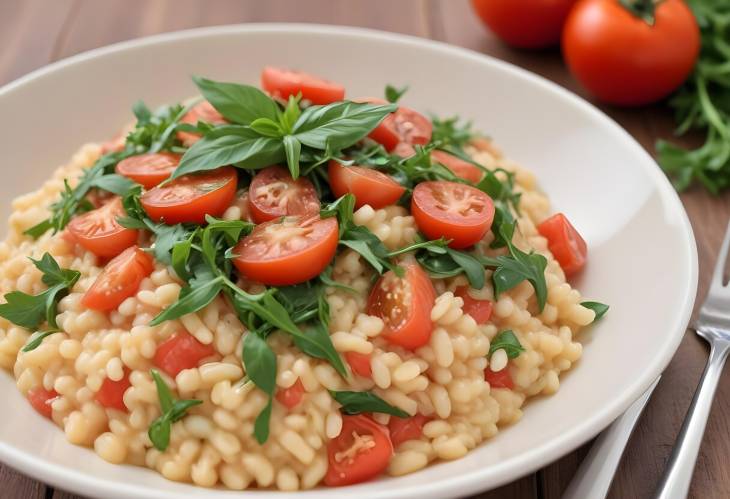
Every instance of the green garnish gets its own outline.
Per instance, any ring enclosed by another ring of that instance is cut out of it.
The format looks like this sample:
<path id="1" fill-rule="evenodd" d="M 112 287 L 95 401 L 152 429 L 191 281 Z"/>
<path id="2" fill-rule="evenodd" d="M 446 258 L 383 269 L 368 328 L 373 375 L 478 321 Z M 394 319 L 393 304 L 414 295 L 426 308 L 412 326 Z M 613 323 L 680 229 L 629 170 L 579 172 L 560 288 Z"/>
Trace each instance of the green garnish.
<path id="1" fill-rule="evenodd" d="M 148 435 L 155 448 L 161 451 L 165 451 L 169 445 L 172 424 L 182 419 L 190 408 L 203 403 L 201 400 L 175 400 L 169 388 L 155 369 L 151 369 L 150 373 L 155 383 L 162 414 L 155 420 L 151 424 L 148 430 Z"/>

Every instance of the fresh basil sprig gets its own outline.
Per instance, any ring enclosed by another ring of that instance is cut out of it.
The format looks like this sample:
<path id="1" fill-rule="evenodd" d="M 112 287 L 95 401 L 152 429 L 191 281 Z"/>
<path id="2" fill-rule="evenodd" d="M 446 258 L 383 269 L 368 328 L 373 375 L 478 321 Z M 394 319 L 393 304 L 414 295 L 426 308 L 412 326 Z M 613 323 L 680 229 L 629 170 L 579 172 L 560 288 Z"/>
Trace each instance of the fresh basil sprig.
<path id="1" fill-rule="evenodd" d="M 150 373 L 155 383 L 162 414 L 155 420 L 151 424 L 148 430 L 148 435 L 155 448 L 161 451 L 165 451 L 169 445 L 172 424 L 182 419 L 190 408 L 203 403 L 201 400 L 175 400 L 169 388 L 156 370 L 152 369 Z"/>
<path id="2" fill-rule="evenodd" d="M 398 88 L 388 84 L 385 88 L 384 94 L 387 101 L 391 103 L 395 103 L 408 91 L 409 87 L 405 86 Z"/>
<path id="3" fill-rule="evenodd" d="M 410 416 L 407 412 L 391 405 L 373 393 L 368 391 L 336 391 L 330 390 L 331 397 L 342 406 L 341 409 L 345 414 L 352 415 L 364 413 L 380 413 L 387 414 L 401 418 L 406 418 Z"/>
<path id="4" fill-rule="evenodd" d="M 606 313 L 610 309 L 609 305 L 594 301 L 585 301 L 580 304 L 584 307 L 594 311 L 595 315 L 593 322 L 600 320 Z"/>
<path id="5" fill-rule="evenodd" d="M 519 340 L 512 330 L 504 330 L 497 334 L 490 343 L 490 348 L 488 354 L 490 356 L 500 349 L 504 349 L 509 359 L 517 358 L 521 353 L 525 351 Z"/>

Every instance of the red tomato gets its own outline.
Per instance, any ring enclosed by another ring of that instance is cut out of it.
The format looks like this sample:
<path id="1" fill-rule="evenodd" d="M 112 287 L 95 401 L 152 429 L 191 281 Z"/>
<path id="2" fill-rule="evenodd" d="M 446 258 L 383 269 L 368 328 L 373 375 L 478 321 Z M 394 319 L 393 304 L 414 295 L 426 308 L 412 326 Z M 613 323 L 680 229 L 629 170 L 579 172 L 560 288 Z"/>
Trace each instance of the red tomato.
<path id="1" fill-rule="evenodd" d="M 168 178 L 178 165 L 181 157 L 179 154 L 167 153 L 149 153 L 129 157 L 124 159 L 117 164 L 116 169 L 116 173 L 127 177 L 140 184 L 146 189 L 150 189 Z"/>
<path id="2" fill-rule="evenodd" d="M 328 173 L 330 186 L 336 197 L 340 197 L 351 192 L 356 198 L 355 207 L 358 208 L 366 204 L 376 209 L 391 205 L 397 202 L 406 190 L 389 176 L 375 169 L 356 166 L 345 166 L 332 159 L 329 164 Z"/>
<path id="3" fill-rule="evenodd" d="M 514 384 L 508 367 L 496 372 L 492 371 L 489 366 L 484 370 L 485 380 L 491 385 L 489 386 L 493 389 L 505 388 L 510 390 L 514 388 Z"/>
<path id="4" fill-rule="evenodd" d="M 322 105 L 343 100 L 345 95 L 345 88 L 338 84 L 307 73 L 280 68 L 268 66 L 263 69 L 261 77 L 262 88 L 275 97 L 287 100 L 290 95 L 302 94 L 302 98 L 308 100 L 313 104 Z"/>
<path id="5" fill-rule="evenodd" d="M 539 233 L 548 240 L 548 248 L 560 265 L 567 276 L 574 274 L 583 268 L 587 260 L 587 244 L 563 213 L 557 213 L 539 224 L 537 228 Z"/>
<path id="6" fill-rule="evenodd" d="M 570 10 L 576 0 L 471 0 L 472 7 L 484 23 L 501 39 L 505 42 L 516 47 L 525 48 L 541 48 L 557 45 L 560 40 L 561 31 Z"/>
<path id="7" fill-rule="evenodd" d="M 198 366 L 201 360 L 213 356 L 216 352 L 212 345 L 204 345 L 186 331 L 181 331 L 167 339 L 158 346 L 153 359 L 154 364 L 173 378 L 183 370 L 194 368 Z"/>
<path id="8" fill-rule="evenodd" d="M 390 153 L 399 156 L 403 158 L 408 158 L 415 155 L 416 151 L 412 145 L 402 142 L 401 141 Z"/>
<path id="9" fill-rule="evenodd" d="M 563 33 L 562 42 L 564 58 L 572 73 L 590 92 L 603 101 L 614 104 L 632 106 L 648 104 L 664 98 L 682 84 L 692 71 L 700 51 L 700 32 L 696 21 L 689 7 L 681 0 L 665 0 L 656 5 L 654 25 L 650 25 L 614 0 L 583 0 L 578 2 L 568 17 Z"/>
<path id="10" fill-rule="evenodd" d="M 288 170 L 280 166 L 274 165 L 261 170 L 253 179 L 249 188 L 249 204 L 252 217 L 256 223 L 266 222 L 283 216 L 294 215 L 306 215 L 318 213 L 320 209 L 320 203 L 313 185 L 307 178 L 301 177 L 294 181 Z"/>
<path id="11" fill-rule="evenodd" d="M 317 214 L 305 217 L 299 216 L 285 217 L 260 224 L 246 237 L 239 242 L 234 249 L 235 258 L 233 262 L 243 276 L 253 281 L 275 286 L 292 285 L 306 281 L 318 275 L 324 270 L 334 257 L 339 240 L 338 225 L 335 217 L 321 219 Z"/>
<path id="12" fill-rule="evenodd" d="M 419 439 L 422 435 L 423 427 L 431 419 L 421 414 L 416 414 L 415 416 L 407 418 L 391 417 L 388 426 L 390 431 L 390 435 L 393 446 L 397 448 L 400 444 L 406 441 Z"/>
<path id="13" fill-rule="evenodd" d="M 475 320 L 477 324 L 484 324 L 488 322 L 491 316 L 493 307 L 492 301 L 475 299 L 469 295 L 467 286 L 461 286 L 455 290 L 455 296 L 461 297 L 464 303 L 463 307 L 463 311 L 471 316 Z"/>
<path id="14" fill-rule="evenodd" d="M 178 178 L 165 185 L 156 187 L 143 193 L 139 200 L 147 213 L 153 220 L 171 225 L 184 222 L 200 224 L 204 223 L 206 214 L 218 217 L 229 207 L 235 195 L 237 186 L 237 173 L 233 167 L 227 166 L 209 172 L 187 175 Z"/>
<path id="15" fill-rule="evenodd" d="M 300 379 L 298 379 L 291 387 L 279 390 L 276 394 L 276 398 L 279 402 L 290 410 L 299 404 L 305 391 L 304 387 Z"/>
<path id="16" fill-rule="evenodd" d="M 382 335 L 390 342 L 411 350 L 415 350 L 429 342 L 433 326 L 431 319 L 431 313 L 435 300 L 435 291 L 429 277 L 416 262 L 406 262 L 401 264 L 405 271 L 405 275 L 402 279 L 392 271 L 386 272 L 378 281 L 373 288 L 369 297 L 367 306 L 368 314 L 380 317 L 384 322 L 385 326 Z"/>
<path id="17" fill-rule="evenodd" d="M 32 407 L 40 414 L 48 419 L 52 419 L 52 407 L 51 405 L 55 399 L 59 397 L 59 394 L 54 390 L 47 390 L 41 386 L 29 390 L 26 396 Z"/>
<path id="18" fill-rule="evenodd" d="M 459 183 L 446 181 L 430 181 L 420 183 L 414 188 L 411 205 L 411 211 L 418 227 L 429 239 L 437 239 L 441 237 L 451 240 L 448 246 L 458 249 L 469 247 L 480 241 L 491 227 L 495 211 L 492 199 L 484 192 L 474 187 Z"/>
<path id="19" fill-rule="evenodd" d="M 345 358 L 349 365 L 353 373 L 363 377 L 372 378 L 371 359 L 370 355 L 351 351 L 344 354 Z"/>
<path id="20" fill-rule="evenodd" d="M 202 101 L 195 105 L 181 118 L 180 122 L 196 125 L 200 120 L 214 125 L 218 125 L 228 123 L 222 115 L 207 101 Z M 189 147 L 201 138 L 200 134 L 195 133 L 179 131 L 176 136 L 183 144 Z"/>
<path id="21" fill-rule="evenodd" d="M 466 180 L 476 185 L 481 179 L 483 175 L 483 171 L 476 166 L 449 153 L 438 150 L 431 151 L 431 161 L 442 164 L 458 177 Z"/>
<path id="22" fill-rule="evenodd" d="M 81 302 L 84 307 L 102 311 L 114 310 L 127 298 L 136 293 L 143 278 L 151 274 L 154 267 L 154 262 L 152 257 L 135 246 L 132 246 L 110 261 L 99 275 L 83 297 Z"/>
<path id="23" fill-rule="evenodd" d="M 95 399 L 98 403 L 107 408 L 119 410 L 124 412 L 128 412 L 128 409 L 124 403 L 123 397 L 125 392 L 131 385 L 129 378 L 129 370 L 125 368 L 124 377 L 118 381 L 114 381 L 106 377 L 99 390 L 96 394 Z"/>
<path id="24" fill-rule="evenodd" d="M 127 215 L 118 196 L 98 208 L 73 218 L 68 225 L 68 230 L 82 247 L 100 257 L 105 258 L 115 257 L 127 248 L 135 244 L 140 231 L 123 227 L 117 222 L 117 218 Z"/>
<path id="25" fill-rule="evenodd" d="M 327 447 L 329 466 L 323 482 L 328 486 L 343 486 L 363 482 L 374 478 L 386 469 L 393 454 L 393 445 L 390 440 L 388 429 L 364 415 L 343 415 L 342 429 L 339 436 L 329 442 Z"/>
<path id="26" fill-rule="evenodd" d="M 404 107 L 400 107 L 394 112 L 387 116 L 368 136 L 373 140 L 383 145 L 387 151 L 394 151 L 400 143 L 405 143 L 411 145 L 425 145 L 430 141 L 432 134 L 432 122 L 419 113 L 411 109 Z M 360 102 L 368 102 L 374 104 L 387 104 L 387 101 L 376 98 L 366 98 L 357 100 Z"/>

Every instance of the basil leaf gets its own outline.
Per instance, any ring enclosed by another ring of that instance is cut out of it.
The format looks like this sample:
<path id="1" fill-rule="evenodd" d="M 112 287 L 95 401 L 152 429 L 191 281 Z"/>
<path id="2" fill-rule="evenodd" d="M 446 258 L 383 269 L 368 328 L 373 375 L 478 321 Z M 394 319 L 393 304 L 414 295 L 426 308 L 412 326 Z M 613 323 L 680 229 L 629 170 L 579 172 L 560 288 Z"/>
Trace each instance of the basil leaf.
<path id="1" fill-rule="evenodd" d="M 483 265 L 474 257 L 467 253 L 447 248 L 447 253 L 453 260 L 463 271 L 466 275 L 471 287 L 475 289 L 482 289 L 485 284 L 485 273 Z"/>
<path id="2" fill-rule="evenodd" d="M 255 332 L 251 331 L 245 335 L 242 353 L 242 359 L 247 375 L 253 382 L 256 386 L 270 396 L 274 394 L 276 387 L 277 361 L 276 355 L 264 339 Z"/>
<path id="3" fill-rule="evenodd" d="M 385 88 L 385 97 L 387 101 L 391 103 L 395 103 L 406 93 L 409 88 L 407 85 L 399 89 L 389 84 Z"/>
<path id="4" fill-rule="evenodd" d="M 148 430 L 148 435 L 155 448 L 160 451 L 165 451 L 169 445 L 171 430 L 171 422 L 163 416 L 161 416 L 152 422 Z"/>
<path id="5" fill-rule="evenodd" d="M 272 408 L 272 398 L 270 398 L 267 404 L 257 417 L 254 423 L 254 435 L 258 443 L 261 444 L 265 443 L 269 436 L 270 428 L 270 420 Z"/>
<path id="6" fill-rule="evenodd" d="M 139 100 L 134 103 L 132 107 L 132 111 L 140 125 L 146 124 L 150 122 L 152 118 L 152 113 L 150 109 L 146 105 L 143 101 Z"/>
<path id="7" fill-rule="evenodd" d="M 177 242 L 173 245 L 171 253 L 171 264 L 175 272 L 179 278 L 186 282 L 191 278 L 191 274 L 188 269 L 187 265 L 190 255 L 192 247 L 192 243 L 199 233 L 199 229 L 197 229 L 188 235 L 188 238 Z"/>
<path id="8" fill-rule="evenodd" d="M 149 324 L 152 327 L 168 320 L 176 319 L 184 315 L 195 312 L 203 308 L 213 301 L 223 288 L 223 277 L 216 277 L 210 280 L 199 278 L 197 271 L 195 277 L 191 279 L 188 285 L 182 288 L 177 301 L 167 307 L 154 318 Z"/>
<path id="9" fill-rule="evenodd" d="M 339 244 L 346 246 L 359 253 L 381 275 L 385 268 L 396 271 L 396 266 L 390 262 L 389 254 L 387 249 L 379 238 L 364 226 L 352 226 L 345 231 L 341 236 Z"/>
<path id="10" fill-rule="evenodd" d="M 419 263 L 428 273 L 433 278 L 440 278 L 440 279 L 453 277 L 461 274 L 463 270 L 453 259 L 449 254 L 434 254 L 430 252 L 421 252 L 415 257 Z"/>
<path id="11" fill-rule="evenodd" d="M 312 357 L 328 361 L 343 378 L 347 378 L 347 371 L 342 360 L 333 345 L 329 333 L 323 324 L 315 324 L 304 332 L 292 335 L 295 345 L 304 353 Z"/>
<path id="12" fill-rule="evenodd" d="M 283 131 L 279 123 L 268 118 L 259 118 L 251 122 L 249 126 L 255 131 L 259 134 L 263 136 L 275 138 L 279 138 L 283 136 Z"/>
<path id="13" fill-rule="evenodd" d="M 175 400 L 169 388 L 161 377 L 158 371 L 152 369 L 150 373 L 155 383 L 162 414 L 156 420 L 152 422 L 148 430 L 148 435 L 155 448 L 161 451 L 165 451 L 169 445 L 172 423 L 176 422 L 184 417 L 188 409 L 194 406 L 202 404 L 202 400 Z"/>
<path id="14" fill-rule="evenodd" d="M 286 134 L 290 134 L 294 125 L 301 115 L 300 103 L 301 97 L 301 93 L 297 96 L 290 95 L 285 108 L 279 119 L 280 126 Z"/>
<path id="15" fill-rule="evenodd" d="M 600 320 L 610 308 L 608 305 L 599 302 L 593 301 L 585 301 L 580 304 L 584 307 L 590 309 L 594 311 L 595 315 L 593 322 Z"/>
<path id="16" fill-rule="evenodd" d="M 499 349 L 504 349 L 509 359 L 513 359 L 519 356 L 521 352 L 525 351 L 518 339 L 512 330 L 504 330 L 497 334 L 490 344 L 488 356 L 490 356 Z"/>
<path id="17" fill-rule="evenodd" d="M 330 390 L 331 396 L 342 406 L 341 411 L 350 415 L 365 413 L 381 413 L 403 418 L 411 417 L 408 413 L 400 409 L 389 404 L 381 398 L 371 392 L 363 391 L 364 392 L 352 391 L 336 391 Z"/>
<path id="18" fill-rule="evenodd" d="M 202 404 L 204 402 L 201 400 L 175 400 L 169 413 L 170 414 L 169 418 L 173 423 L 183 418 L 189 408 Z"/>
<path id="19" fill-rule="evenodd" d="M 174 400 L 170 389 L 162 379 L 158 371 L 153 368 L 150 372 L 155 384 L 161 409 L 163 413 L 167 413 L 172 409 Z"/>
<path id="20" fill-rule="evenodd" d="M 43 340 L 47 337 L 61 331 L 56 329 L 52 329 L 38 334 L 33 336 L 29 342 L 22 348 L 22 352 L 28 352 L 33 350 L 40 346 Z"/>
<path id="21" fill-rule="evenodd" d="M 301 151 L 301 144 L 297 138 L 291 135 L 287 135 L 283 137 L 283 142 L 288 168 L 293 179 L 297 179 L 300 174 L 300 164 L 299 166 Z"/>
<path id="22" fill-rule="evenodd" d="M 259 118 L 267 118 L 271 120 L 278 120 L 280 112 L 276 103 L 268 96 L 256 87 L 234 83 L 218 82 L 199 77 L 194 75 L 193 80 L 206 100 L 228 120 L 240 124 L 247 125 Z"/>
<path id="23" fill-rule="evenodd" d="M 131 189 L 138 185 L 129 178 L 116 174 L 109 174 L 96 178 L 91 184 L 91 186 L 96 187 L 115 194 L 122 196 L 126 195 Z"/>

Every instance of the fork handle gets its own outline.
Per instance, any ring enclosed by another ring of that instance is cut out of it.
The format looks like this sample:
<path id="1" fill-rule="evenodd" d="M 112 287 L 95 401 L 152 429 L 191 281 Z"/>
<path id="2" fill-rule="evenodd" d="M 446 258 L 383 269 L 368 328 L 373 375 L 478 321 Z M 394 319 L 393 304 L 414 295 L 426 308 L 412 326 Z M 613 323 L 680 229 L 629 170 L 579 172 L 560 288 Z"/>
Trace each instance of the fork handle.
<path id="1" fill-rule="evenodd" d="M 710 355 L 699 384 L 685 418 L 663 476 L 656 490 L 655 499 L 674 499 L 686 497 L 688 492 L 712 403 L 730 348 L 730 343 L 714 341 L 711 345 Z"/>

